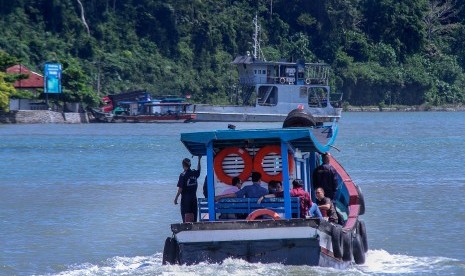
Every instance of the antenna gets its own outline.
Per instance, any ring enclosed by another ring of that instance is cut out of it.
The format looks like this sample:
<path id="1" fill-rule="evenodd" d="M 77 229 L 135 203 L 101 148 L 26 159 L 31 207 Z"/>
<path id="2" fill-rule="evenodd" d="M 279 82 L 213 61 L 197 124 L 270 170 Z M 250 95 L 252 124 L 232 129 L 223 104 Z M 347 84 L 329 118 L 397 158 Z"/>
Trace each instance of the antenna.
<path id="1" fill-rule="evenodd" d="M 254 30 L 253 41 L 254 41 L 253 48 L 253 56 L 256 60 L 258 57 L 257 49 L 260 47 L 259 44 L 258 36 L 259 28 L 260 28 L 258 24 L 257 14 L 256 14 L 253 21 L 254 26 Z"/>
<path id="2" fill-rule="evenodd" d="M 258 19 L 257 14 L 256 14 L 253 21 L 254 27 L 254 32 L 253 39 L 254 43 L 253 48 L 253 57 L 256 59 L 262 59 L 266 61 L 266 59 L 265 59 L 262 51 L 260 46 L 260 42 L 259 33 L 261 29 L 260 25 L 258 23 Z"/>

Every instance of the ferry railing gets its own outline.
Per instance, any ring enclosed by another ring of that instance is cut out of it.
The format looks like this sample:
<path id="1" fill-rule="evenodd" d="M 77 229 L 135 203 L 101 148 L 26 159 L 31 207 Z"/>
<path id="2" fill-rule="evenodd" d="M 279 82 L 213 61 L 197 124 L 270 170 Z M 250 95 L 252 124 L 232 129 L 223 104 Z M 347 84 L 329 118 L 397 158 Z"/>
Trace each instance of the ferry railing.
<path id="1" fill-rule="evenodd" d="M 316 70 L 309 70 L 306 75 L 302 78 L 297 78 L 294 76 L 280 76 L 272 77 L 268 76 L 242 77 L 238 80 L 241 85 L 250 85 L 252 86 L 258 84 L 271 84 L 292 85 L 301 84 L 310 85 L 317 84 L 324 85 L 328 85 L 329 81 L 329 70 L 320 70 L 314 69 Z"/>
<path id="2" fill-rule="evenodd" d="M 257 203 L 258 198 L 224 198 L 214 204 L 215 214 L 232 214 L 237 216 L 235 217 L 242 217 L 245 213 L 245 216 L 258 209 L 262 209 L 264 208 L 269 209 L 279 214 L 285 214 L 284 203 L 284 198 L 265 198 L 261 203 Z M 208 204 L 208 200 L 205 198 L 198 198 L 198 208 L 200 220 L 204 221 L 209 220 L 207 214 L 209 214 Z M 300 218 L 300 197 L 291 197 L 291 212 L 293 217 Z"/>
<path id="3" fill-rule="evenodd" d="M 305 72 L 306 78 L 306 83 L 309 84 L 313 83 L 318 84 L 323 84 L 327 85 L 328 83 L 330 72 L 330 66 L 326 64 L 318 63 L 307 63 L 305 68 L 306 74 Z"/>

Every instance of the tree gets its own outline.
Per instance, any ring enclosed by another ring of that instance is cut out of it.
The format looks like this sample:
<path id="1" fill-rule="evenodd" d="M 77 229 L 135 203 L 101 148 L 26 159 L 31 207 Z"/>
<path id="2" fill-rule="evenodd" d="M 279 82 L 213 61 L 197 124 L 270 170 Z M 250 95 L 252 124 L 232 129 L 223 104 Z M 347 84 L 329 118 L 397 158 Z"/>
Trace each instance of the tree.
<path id="1" fill-rule="evenodd" d="M 13 65 L 18 63 L 18 59 L 10 55 L 4 51 L 0 50 L 0 110 L 4 111 L 8 111 L 9 107 L 9 101 L 10 97 L 15 95 L 16 91 L 12 83 L 21 76 L 16 76 L 8 75 L 4 73 L 5 69 Z"/>
<path id="2" fill-rule="evenodd" d="M 8 82 L 5 80 L 6 74 L 2 72 L 0 72 L 0 110 L 3 111 L 8 111 L 9 109 L 9 100 L 11 96 L 15 95 L 16 91 L 12 83 Z"/>
<path id="3" fill-rule="evenodd" d="M 0 50 L 0 71 L 4 71 L 9 67 L 18 63 L 19 63 L 19 60 L 15 57 L 10 55 L 4 51 Z"/>
<path id="4" fill-rule="evenodd" d="M 459 24 L 452 21 L 459 11 L 455 6 L 455 1 L 449 0 L 442 1 L 434 0 L 429 0 L 428 10 L 425 15 L 424 19 L 423 19 L 426 25 L 426 32 L 428 41 L 431 43 L 435 40 L 440 36 L 445 35 L 449 35 L 453 29 L 457 28 Z"/>
<path id="5" fill-rule="evenodd" d="M 427 4 L 425 0 L 409 1 L 383 0 L 364 0 L 362 7 L 364 19 L 362 29 L 367 33 L 368 37 L 376 43 L 382 42 L 389 45 L 396 50 L 396 54 L 403 59 L 408 55 L 418 53 L 422 48 L 425 41 L 426 33 L 423 19 L 427 8 Z"/>
<path id="6" fill-rule="evenodd" d="M 235 103 L 235 97 L 231 97 L 232 83 L 237 80 L 237 72 L 229 64 L 236 55 L 243 55 L 252 50 L 253 17 L 257 14 L 261 27 L 261 47 L 268 60 L 291 60 L 304 59 L 308 62 L 325 61 L 334 65 L 334 85 L 338 92 L 343 92 L 345 99 L 354 103 L 377 105 L 388 96 L 392 103 L 406 104 L 426 101 L 438 103 L 459 102 L 462 98 L 465 62 L 465 1 L 447 0 L 293 0 L 281 1 L 257 0 L 193 0 L 189 1 L 173 0 L 64 0 L 58 1 L 30 0 L 0 1 L 0 49 L 21 60 L 22 64 L 36 70 L 47 61 L 62 61 L 67 75 L 63 75 L 65 100 L 84 101 L 88 104 L 97 104 L 97 95 L 114 94 L 127 90 L 146 89 L 154 95 L 182 95 L 188 91 L 195 102 L 216 103 Z M 452 73 L 453 79 L 433 68 L 432 64 Z M 6 64 L 12 64 L 12 58 Z"/>
<path id="7" fill-rule="evenodd" d="M 426 26 L 426 30 L 428 45 L 428 50 L 430 55 L 436 55 L 444 41 L 453 40 L 454 30 L 458 29 L 461 25 L 455 21 L 454 21 L 459 12 L 459 8 L 457 10 L 455 1 L 451 0 L 440 1 L 436 0 L 430 0 L 429 3 L 428 10 L 425 15 L 424 20 Z"/>
<path id="8" fill-rule="evenodd" d="M 79 102 L 83 103 L 88 106 L 95 106 L 99 101 L 99 100 L 96 94 L 92 92 L 92 90 L 88 84 L 89 82 L 88 77 L 79 65 L 78 61 L 72 57 L 68 57 L 63 63 L 62 82 L 64 101 L 69 102 Z"/>

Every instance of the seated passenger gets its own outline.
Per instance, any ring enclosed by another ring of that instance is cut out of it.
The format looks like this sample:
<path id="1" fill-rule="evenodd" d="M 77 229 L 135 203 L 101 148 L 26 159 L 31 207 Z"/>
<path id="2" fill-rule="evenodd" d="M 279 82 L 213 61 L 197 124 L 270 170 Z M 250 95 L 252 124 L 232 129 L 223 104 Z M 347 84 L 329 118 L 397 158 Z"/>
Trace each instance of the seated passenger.
<path id="1" fill-rule="evenodd" d="M 312 217 L 318 216 L 316 217 L 322 218 L 322 214 L 320 213 L 316 204 L 313 204 L 309 193 L 303 189 L 303 181 L 300 179 L 296 179 L 292 182 L 293 186 L 293 187 L 290 192 L 291 197 L 299 197 L 300 199 L 300 218 L 306 218 L 309 213 Z"/>
<path id="2" fill-rule="evenodd" d="M 260 185 L 261 183 L 261 174 L 257 172 L 253 172 L 252 175 L 252 180 L 253 184 L 252 185 L 244 186 L 243 188 L 236 192 L 222 195 L 219 195 L 215 197 L 215 201 L 217 201 L 222 198 L 236 198 L 234 197 L 243 198 L 243 197 L 250 198 L 258 198 L 267 194 L 268 194 L 268 190 Z"/>
<path id="3" fill-rule="evenodd" d="M 271 194 L 272 194 L 276 193 L 277 189 L 278 183 L 280 183 L 280 182 L 273 180 L 271 180 L 268 184 L 268 193 Z"/>
<path id="4" fill-rule="evenodd" d="M 240 190 L 242 186 L 242 182 L 239 177 L 234 177 L 232 180 L 232 186 L 224 191 L 222 194 L 222 195 L 234 193 Z"/>
<path id="5" fill-rule="evenodd" d="M 270 193 L 266 195 L 260 197 L 257 202 L 259 205 L 263 200 L 265 198 L 271 198 L 275 197 L 282 198 L 284 197 L 283 193 L 282 184 L 280 181 L 275 181 L 273 180 L 269 182 L 269 191 L 273 190 L 273 193 Z M 270 185 L 275 188 L 270 189 Z"/>
<path id="6" fill-rule="evenodd" d="M 322 219 L 322 216 L 315 204 L 312 203 L 311 198 L 309 193 L 303 189 L 303 181 L 300 179 L 295 179 L 292 183 L 293 187 L 290 191 L 290 197 L 300 197 L 300 218 L 305 218 L 309 212 L 311 216 L 316 216 Z M 273 197 L 284 197 L 281 183 L 279 182 L 278 186 L 278 190 L 275 194 L 266 195 L 258 200 L 257 203 L 261 203 L 264 197 L 270 198 Z"/>
<path id="7" fill-rule="evenodd" d="M 316 190 L 316 201 L 321 212 L 324 218 L 331 222 L 336 223 L 338 223 L 338 219 L 336 211 L 332 201 L 327 197 L 325 197 L 325 194 L 323 188 L 319 187 Z"/>
<path id="8" fill-rule="evenodd" d="M 239 177 L 234 177 L 232 180 L 232 187 L 231 187 L 227 189 L 222 193 L 223 195 L 228 194 L 234 193 L 240 190 L 242 185 L 242 183 Z M 236 214 L 221 214 L 219 217 L 219 219 L 235 219 L 239 216 L 240 217 L 245 216 L 241 214 L 240 215 L 239 213 L 237 217 Z M 245 215 L 246 218 L 247 214 L 245 214 Z"/>

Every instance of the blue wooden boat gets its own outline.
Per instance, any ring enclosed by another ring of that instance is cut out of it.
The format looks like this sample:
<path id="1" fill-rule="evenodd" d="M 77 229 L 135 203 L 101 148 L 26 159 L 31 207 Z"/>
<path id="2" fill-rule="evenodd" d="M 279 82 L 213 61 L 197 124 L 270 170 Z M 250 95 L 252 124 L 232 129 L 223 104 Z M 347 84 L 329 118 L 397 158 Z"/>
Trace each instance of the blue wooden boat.
<path id="1" fill-rule="evenodd" d="M 254 263 L 281 263 L 287 265 L 303 265 L 345 268 L 353 263 L 362 264 L 365 260 L 365 253 L 368 249 L 365 223 L 359 218 L 365 212 L 364 199 L 359 188 L 335 159 L 331 157 L 331 163 L 337 171 L 339 186 L 334 203 L 338 210 L 339 224 L 311 217 L 299 218 L 300 206 L 299 198 L 290 197 L 292 179 L 303 179 L 304 189 L 315 197 L 312 187 L 312 172 L 321 163 L 320 155 L 330 151 L 338 132 L 337 123 L 326 125 L 315 124 L 309 127 L 294 127 L 278 129 L 263 129 L 239 130 L 231 129 L 181 134 L 181 141 L 193 156 L 207 156 L 207 198 L 198 198 L 198 222 L 171 224 L 172 236 L 166 239 L 163 258 L 163 263 L 192 265 L 201 262 L 220 263 L 227 258 L 238 258 Z M 230 186 L 230 181 L 233 176 L 239 176 L 247 185 L 251 171 L 262 172 L 262 186 L 266 187 L 267 183 L 272 180 L 283 181 L 284 198 L 268 198 L 257 204 L 258 198 L 225 198 L 215 202 L 214 198 Z M 256 213 L 269 216 L 256 216 Z"/>

